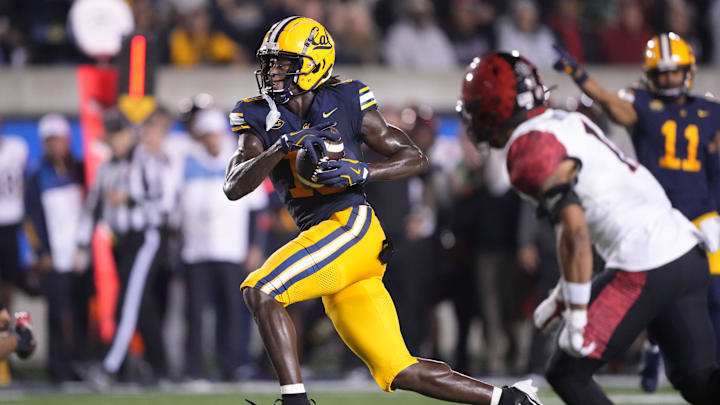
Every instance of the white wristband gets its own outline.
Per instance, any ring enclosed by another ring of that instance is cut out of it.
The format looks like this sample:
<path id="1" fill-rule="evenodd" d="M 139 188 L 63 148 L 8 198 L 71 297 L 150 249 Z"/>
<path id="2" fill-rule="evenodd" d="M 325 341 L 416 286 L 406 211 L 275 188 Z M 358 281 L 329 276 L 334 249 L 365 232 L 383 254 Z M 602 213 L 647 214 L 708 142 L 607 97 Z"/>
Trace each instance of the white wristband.
<path id="1" fill-rule="evenodd" d="M 298 384 L 293 384 L 285 385 L 281 386 L 280 389 L 282 395 L 297 394 L 301 394 L 306 392 L 305 389 L 304 384 L 300 383 L 296 383 Z"/>
<path id="2" fill-rule="evenodd" d="M 585 304 L 589 303 L 591 294 L 591 282 L 583 283 L 566 282 L 564 283 L 565 287 L 565 299 L 567 303 L 574 304 Z"/>
<path id="3" fill-rule="evenodd" d="M 490 405 L 498 405 L 501 397 L 502 395 L 502 389 L 497 387 L 493 387 L 493 391 L 492 393 Z"/>

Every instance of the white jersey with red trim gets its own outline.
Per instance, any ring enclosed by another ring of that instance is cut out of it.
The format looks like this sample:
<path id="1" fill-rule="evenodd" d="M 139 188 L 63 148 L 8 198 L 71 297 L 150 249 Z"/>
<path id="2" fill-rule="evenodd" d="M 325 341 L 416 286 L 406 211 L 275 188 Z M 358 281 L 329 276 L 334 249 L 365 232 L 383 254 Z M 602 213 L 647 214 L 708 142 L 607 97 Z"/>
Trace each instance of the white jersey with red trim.
<path id="1" fill-rule="evenodd" d="M 602 132 L 594 123 L 582 114 L 550 109 L 527 121 L 516 128 L 505 148 L 508 170 L 513 186 L 526 197 L 536 194 L 542 182 L 550 176 L 560 162 L 569 158 L 579 161 L 581 166 L 574 189 L 580 199 L 591 236 L 591 240 L 608 267 L 631 271 L 641 271 L 654 269 L 670 262 L 687 252 L 701 241 L 698 231 L 680 212 L 674 209 L 661 186 L 646 168 L 624 155 Z"/>

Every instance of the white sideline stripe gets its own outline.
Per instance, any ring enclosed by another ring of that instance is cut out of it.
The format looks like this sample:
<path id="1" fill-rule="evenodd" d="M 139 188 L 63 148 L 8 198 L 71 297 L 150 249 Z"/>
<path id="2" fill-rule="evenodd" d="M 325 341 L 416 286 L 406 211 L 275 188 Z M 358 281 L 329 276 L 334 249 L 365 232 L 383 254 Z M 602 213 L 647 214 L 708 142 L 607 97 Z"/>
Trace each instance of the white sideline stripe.
<path id="1" fill-rule="evenodd" d="M 160 237 L 157 229 L 147 229 L 145 233 L 145 239 L 136 256 L 131 269 L 120 320 L 115 333 L 110 351 L 106 355 L 103 364 L 104 370 L 114 373 L 119 369 L 127 353 L 130 341 L 136 328 L 139 310 L 147 276 L 160 244 Z"/>
<path id="2" fill-rule="evenodd" d="M 360 212 L 357 216 L 352 228 L 339 236 L 331 242 L 316 252 L 305 256 L 285 270 L 269 283 L 262 287 L 261 291 L 268 295 L 272 291 L 279 289 L 282 285 L 293 277 L 314 264 L 320 262 L 350 241 L 353 237 L 357 237 L 365 222 L 367 217 L 368 206 L 360 205 Z"/>

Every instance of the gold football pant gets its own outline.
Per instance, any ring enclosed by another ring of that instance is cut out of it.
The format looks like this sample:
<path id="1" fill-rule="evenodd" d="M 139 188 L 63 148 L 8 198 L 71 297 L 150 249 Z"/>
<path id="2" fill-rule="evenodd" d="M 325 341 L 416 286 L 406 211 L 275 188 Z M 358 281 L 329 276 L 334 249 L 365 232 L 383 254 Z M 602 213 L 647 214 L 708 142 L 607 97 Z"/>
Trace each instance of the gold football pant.
<path id="1" fill-rule="evenodd" d="M 248 287 L 258 289 L 286 306 L 296 302 L 322 297 L 326 312 L 341 337 L 350 349 L 365 362 L 379 386 L 388 392 L 396 375 L 417 361 L 408 351 L 401 334 L 393 301 L 381 281 L 386 267 L 378 258 L 386 237 L 372 209 L 366 205 L 359 205 L 336 213 L 328 219 L 303 232 L 270 256 L 261 268 L 251 273 L 241 285 L 241 289 Z"/>
<path id="2" fill-rule="evenodd" d="M 706 252 L 711 275 L 720 275 L 720 250 L 713 252 Z M 694 219 L 692 222 L 699 228 L 699 224 L 704 221 L 711 218 L 718 216 L 718 212 L 712 211 Z"/>

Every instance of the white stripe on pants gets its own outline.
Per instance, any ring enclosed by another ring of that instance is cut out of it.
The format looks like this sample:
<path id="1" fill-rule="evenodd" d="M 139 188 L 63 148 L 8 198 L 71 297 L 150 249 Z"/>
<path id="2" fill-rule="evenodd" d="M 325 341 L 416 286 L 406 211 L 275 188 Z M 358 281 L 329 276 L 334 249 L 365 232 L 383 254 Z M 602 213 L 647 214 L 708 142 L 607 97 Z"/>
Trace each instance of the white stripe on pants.
<path id="1" fill-rule="evenodd" d="M 138 251 L 131 269 L 123 303 L 121 315 L 111 347 L 104 360 L 103 366 L 106 371 L 113 373 L 118 371 L 126 355 L 132 337 L 137 325 L 138 316 L 147 277 L 160 245 L 160 235 L 158 229 L 149 229 L 145 231 L 143 244 Z"/>

